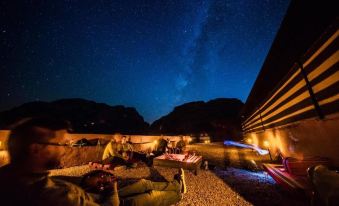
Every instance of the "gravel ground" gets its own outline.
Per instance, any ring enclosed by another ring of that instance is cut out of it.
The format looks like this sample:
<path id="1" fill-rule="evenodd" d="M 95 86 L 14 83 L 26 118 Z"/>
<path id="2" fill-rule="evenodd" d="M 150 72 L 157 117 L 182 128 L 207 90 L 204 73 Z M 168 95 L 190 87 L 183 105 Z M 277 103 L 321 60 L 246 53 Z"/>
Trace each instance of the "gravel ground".
<path id="1" fill-rule="evenodd" d="M 292 195 L 281 190 L 275 183 L 273 179 L 262 172 L 250 172 L 246 170 L 231 168 L 224 170 L 216 168 L 215 169 L 206 171 L 202 170 L 197 176 L 185 170 L 188 193 L 184 197 L 176 206 L 209 206 L 214 205 L 218 206 L 237 205 L 287 205 L 306 205 L 307 201 L 303 199 L 298 199 Z M 134 182 L 141 178 L 149 179 L 155 181 L 173 180 L 173 176 L 177 171 L 177 169 L 158 167 L 153 168 L 144 166 L 139 166 L 138 168 L 116 171 L 112 172 L 119 177 L 119 188 Z M 71 181 L 78 182 L 80 176 L 90 171 L 87 165 L 63 169 L 51 170 L 51 176 L 65 176 Z"/>
<path id="2" fill-rule="evenodd" d="M 253 205 L 268 206 L 274 205 L 279 206 L 283 206 L 287 205 L 292 206 L 305 206 L 309 205 L 310 201 L 302 194 L 292 193 L 285 190 L 279 185 L 266 173 L 262 171 L 257 172 L 253 172 L 246 170 L 235 168 L 227 168 L 227 170 L 215 169 L 214 172 L 218 177 L 224 181 L 224 182 L 241 196 Z"/>

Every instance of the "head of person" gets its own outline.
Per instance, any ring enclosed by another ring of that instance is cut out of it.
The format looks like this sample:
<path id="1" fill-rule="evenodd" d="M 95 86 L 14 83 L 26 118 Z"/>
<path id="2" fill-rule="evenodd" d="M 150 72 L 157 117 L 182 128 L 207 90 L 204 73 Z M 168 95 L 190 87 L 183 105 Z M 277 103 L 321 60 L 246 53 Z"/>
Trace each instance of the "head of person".
<path id="1" fill-rule="evenodd" d="M 122 144 L 126 144 L 128 140 L 128 138 L 124 135 L 123 137 L 122 135 L 121 142 Z"/>
<path id="2" fill-rule="evenodd" d="M 13 125 L 11 129 L 8 141 L 8 149 L 10 157 L 10 164 L 20 166 L 30 166 L 26 169 L 41 170 L 52 169 L 59 165 L 61 156 L 64 154 L 67 142 L 66 138 L 66 134 L 70 129 L 70 124 L 67 122 L 59 119 L 48 117 L 36 117 L 34 118 L 28 118 L 20 121 Z"/>
<path id="3" fill-rule="evenodd" d="M 80 182 L 80 186 L 87 192 L 99 194 L 108 194 L 112 192 L 113 191 L 114 183 L 117 179 L 117 177 L 113 174 L 112 173 L 101 170 L 94 170 L 89 172 L 84 175 L 83 176 Z"/>
<path id="4" fill-rule="evenodd" d="M 122 139 L 122 135 L 120 133 L 116 133 L 116 135 L 115 133 L 113 138 L 115 143 L 121 143 Z"/>

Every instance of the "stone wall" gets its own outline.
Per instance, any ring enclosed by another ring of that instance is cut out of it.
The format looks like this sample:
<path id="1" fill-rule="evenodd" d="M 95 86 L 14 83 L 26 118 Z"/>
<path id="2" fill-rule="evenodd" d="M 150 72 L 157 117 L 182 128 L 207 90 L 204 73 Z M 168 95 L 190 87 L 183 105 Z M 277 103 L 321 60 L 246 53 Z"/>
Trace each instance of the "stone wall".
<path id="1" fill-rule="evenodd" d="M 97 161 L 101 159 L 105 146 L 111 139 L 115 138 L 120 139 L 124 134 L 66 134 L 66 138 L 71 142 L 75 142 L 81 139 L 85 138 L 89 140 L 100 139 L 101 145 L 99 146 L 67 147 L 65 154 L 61 160 L 61 167 L 67 167 L 86 164 L 90 161 Z M 144 152 L 150 150 L 154 150 L 156 147 L 156 141 L 162 138 L 169 139 L 175 145 L 177 141 L 179 141 L 181 137 L 179 136 L 158 136 L 136 135 L 124 135 L 125 136 L 130 137 L 132 143 L 135 151 L 139 151 Z M 7 148 L 6 144 L 8 139 L 9 131 L 7 130 L 0 130 L 0 143 L 1 141 L 0 150 L 0 166 L 1 166 L 9 162 L 8 154 L 6 150 Z M 184 140 L 187 140 L 191 137 L 187 136 L 183 136 Z"/>

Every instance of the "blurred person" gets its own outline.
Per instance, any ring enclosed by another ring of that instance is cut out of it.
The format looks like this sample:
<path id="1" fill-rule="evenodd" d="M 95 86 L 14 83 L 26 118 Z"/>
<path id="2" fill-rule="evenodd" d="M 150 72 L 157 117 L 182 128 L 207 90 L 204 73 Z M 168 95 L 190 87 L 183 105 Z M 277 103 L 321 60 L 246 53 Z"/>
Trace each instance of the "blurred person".
<path id="1" fill-rule="evenodd" d="M 169 142 L 168 140 L 170 139 L 166 139 L 163 137 L 159 139 L 158 142 L 156 150 L 153 152 L 155 156 L 159 156 L 163 154 L 168 152 L 168 146 Z"/>
<path id="2" fill-rule="evenodd" d="M 316 194 L 316 198 L 320 198 L 320 202 L 317 202 L 327 206 L 332 205 L 338 205 L 339 195 L 339 171 L 331 170 L 326 166 L 324 165 L 316 165 L 309 168 L 308 168 L 307 172 L 312 184 L 313 184 Z"/>
<path id="3" fill-rule="evenodd" d="M 176 149 L 178 153 L 182 153 L 186 146 L 186 142 L 184 140 L 183 136 L 180 136 L 180 140 L 176 143 Z"/>

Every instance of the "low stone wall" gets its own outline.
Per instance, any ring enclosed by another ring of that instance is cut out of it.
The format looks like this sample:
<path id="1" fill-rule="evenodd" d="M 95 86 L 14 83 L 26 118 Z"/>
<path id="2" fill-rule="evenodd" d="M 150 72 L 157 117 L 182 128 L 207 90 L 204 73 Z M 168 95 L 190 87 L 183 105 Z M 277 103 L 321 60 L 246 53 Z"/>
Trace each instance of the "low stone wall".
<path id="1" fill-rule="evenodd" d="M 66 149 L 65 154 L 61 159 L 61 165 L 59 165 L 63 168 L 80 165 L 87 164 L 91 161 L 100 161 L 104 150 L 104 146 L 99 147 L 97 146 L 84 146 L 82 147 L 69 147 L 64 149 Z"/>
<path id="2" fill-rule="evenodd" d="M 176 142 L 180 140 L 181 136 L 171 136 L 160 135 L 156 136 L 150 135 L 135 135 L 121 134 L 117 133 L 119 134 L 67 134 L 67 139 L 74 142 L 84 138 L 89 140 L 94 139 L 101 139 L 107 141 L 108 141 L 115 138 L 116 139 L 121 139 L 123 135 L 124 136 L 129 137 L 131 142 L 136 144 L 151 143 L 162 138 L 168 139 L 172 142 Z M 193 139 L 189 136 L 182 136 L 184 140 L 188 140 L 189 138 Z"/>
<path id="3" fill-rule="evenodd" d="M 2 150 L 6 150 L 7 148 L 7 144 L 8 136 L 10 131 L 8 130 L 0 130 L 0 151 Z"/>
<path id="4" fill-rule="evenodd" d="M 1 152 L 0 150 L 0 167 L 9 163 L 9 159 L 8 152 L 6 150 L 2 150 Z"/>
<path id="5" fill-rule="evenodd" d="M 174 145 L 180 140 L 181 136 L 164 136 L 136 135 L 114 134 L 66 134 L 66 138 L 71 142 L 75 142 L 81 139 L 93 140 L 94 139 L 100 139 L 101 145 L 99 146 L 67 147 L 65 154 L 61 160 L 61 167 L 68 167 L 86 164 L 91 161 L 100 161 L 106 144 L 113 138 L 120 139 L 124 136 L 130 137 L 133 146 L 135 151 L 139 151 L 143 152 L 150 151 L 156 149 L 156 141 L 162 138 L 169 139 Z M 10 130 L 0 130 L 0 166 L 7 164 L 9 161 L 7 150 L 7 141 Z M 191 140 L 191 136 L 183 136 L 184 140 Z"/>
<path id="6" fill-rule="evenodd" d="M 66 149 L 65 154 L 62 158 L 60 167 L 64 168 L 86 164 L 91 161 L 100 161 L 101 159 L 106 145 L 102 145 L 100 146 L 91 146 L 73 147 L 64 148 Z M 132 144 L 133 147 L 135 151 L 143 151 L 145 152 L 150 149 L 151 151 L 154 147 L 154 143 L 145 143 L 143 144 Z"/>

